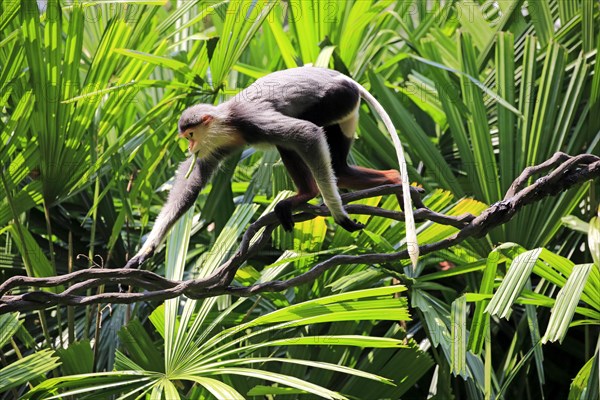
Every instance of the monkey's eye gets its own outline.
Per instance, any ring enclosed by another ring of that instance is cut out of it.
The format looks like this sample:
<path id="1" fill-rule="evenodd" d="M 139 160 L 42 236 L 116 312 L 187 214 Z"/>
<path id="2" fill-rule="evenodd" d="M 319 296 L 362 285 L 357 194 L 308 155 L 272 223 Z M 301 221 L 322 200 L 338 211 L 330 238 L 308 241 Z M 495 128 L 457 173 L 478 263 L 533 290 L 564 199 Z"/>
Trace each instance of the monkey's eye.
<path id="1" fill-rule="evenodd" d="M 193 130 L 188 128 L 188 129 L 180 131 L 179 135 L 177 135 L 181 138 L 184 138 L 189 140 L 193 138 L 193 134 L 194 132 Z"/>

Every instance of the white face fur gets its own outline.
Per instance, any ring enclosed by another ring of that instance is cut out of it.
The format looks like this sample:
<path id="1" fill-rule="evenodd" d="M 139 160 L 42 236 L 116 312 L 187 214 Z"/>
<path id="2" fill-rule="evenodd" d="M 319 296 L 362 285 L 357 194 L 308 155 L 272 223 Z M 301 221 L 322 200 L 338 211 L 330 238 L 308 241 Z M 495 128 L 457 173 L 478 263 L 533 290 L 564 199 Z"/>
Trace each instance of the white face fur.
<path id="1" fill-rule="evenodd" d="M 188 149 L 192 154 L 196 154 L 200 152 L 204 146 L 203 147 L 204 139 L 203 139 L 206 135 L 207 128 L 203 125 L 199 125 L 188 129 L 186 131 L 180 134 L 180 137 L 186 138 L 188 141 Z M 198 156 L 202 157 L 202 154 L 198 154 Z"/>
<path id="2" fill-rule="evenodd" d="M 220 123 L 216 118 L 205 124 L 200 124 L 185 131 L 180 136 L 188 139 L 189 143 L 188 149 L 191 153 L 196 155 L 201 158 L 205 158 L 219 149 L 232 146 L 242 145 L 241 137 L 229 127 Z"/>

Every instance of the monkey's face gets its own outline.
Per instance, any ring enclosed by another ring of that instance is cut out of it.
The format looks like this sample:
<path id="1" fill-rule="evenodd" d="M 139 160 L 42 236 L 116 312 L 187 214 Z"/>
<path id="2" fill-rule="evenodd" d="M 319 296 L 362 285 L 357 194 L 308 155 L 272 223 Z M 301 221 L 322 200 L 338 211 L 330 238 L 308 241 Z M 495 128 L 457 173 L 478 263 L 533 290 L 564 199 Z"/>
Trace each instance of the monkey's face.
<path id="1" fill-rule="evenodd" d="M 189 127 L 184 127 L 184 131 L 180 130 L 179 137 L 187 139 L 189 143 L 188 148 L 191 153 L 196 154 L 200 152 L 204 148 L 206 148 L 207 137 L 210 136 L 210 116 L 206 116 L 206 120 L 196 125 Z M 198 154 L 199 156 L 203 156 L 203 154 Z"/>
<path id="2" fill-rule="evenodd" d="M 197 147 L 198 142 L 194 137 L 194 133 L 195 133 L 193 128 L 190 128 L 184 132 L 180 132 L 179 137 L 187 139 L 189 144 L 188 143 L 188 148 L 191 153 L 196 153 L 198 145 Z M 200 135 L 196 134 L 196 138 Z"/>
<path id="3" fill-rule="evenodd" d="M 190 152 L 195 154 L 202 150 L 207 136 L 207 131 L 211 129 L 212 124 L 216 110 L 215 106 L 207 104 L 198 104 L 185 110 L 182 114 L 178 124 L 179 132 L 179 136 L 188 139 Z"/>

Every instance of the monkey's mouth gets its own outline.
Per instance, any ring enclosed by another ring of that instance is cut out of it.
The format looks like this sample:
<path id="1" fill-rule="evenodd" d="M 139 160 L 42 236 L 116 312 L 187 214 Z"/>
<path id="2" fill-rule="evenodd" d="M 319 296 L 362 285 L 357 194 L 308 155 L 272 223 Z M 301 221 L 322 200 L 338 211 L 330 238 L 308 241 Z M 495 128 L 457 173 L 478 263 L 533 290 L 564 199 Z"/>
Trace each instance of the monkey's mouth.
<path id="1" fill-rule="evenodd" d="M 189 130 L 179 133 L 179 137 L 184 138 L 188 140 L 188 148 L 190 152 L 194 153 L 194 149 L 197 143 L 197 141 L 193 139 L 193 134 L 194 133 Z"/>

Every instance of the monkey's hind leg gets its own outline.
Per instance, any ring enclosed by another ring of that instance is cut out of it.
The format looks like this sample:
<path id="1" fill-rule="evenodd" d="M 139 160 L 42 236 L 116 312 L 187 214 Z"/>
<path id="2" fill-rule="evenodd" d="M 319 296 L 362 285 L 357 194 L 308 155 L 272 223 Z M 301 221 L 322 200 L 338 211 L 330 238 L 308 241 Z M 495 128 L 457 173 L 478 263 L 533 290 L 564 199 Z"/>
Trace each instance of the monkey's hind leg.
<path id="1" fill-rule="evenodd" d="M 369 189 L 383 185 L 393 184 L 397 185 L 401 184 L 401 177 L 398 170 L 388 170 L 382 171 L 356 166 L 349 166 L 339 172 L 336 172 L 338 176 L 338 187 L 355 190 Z M 403 209 L 403 200 L 402 193 L 400 192 L 395 194 L 401 209 Z"/>
<path id="2" fill-rule="evenodd" d="M 382 171 L 363 167 L 347 165 L 347 157 L 351 147 L 355 123 L 348 121 L 349 122 L 326 126 L 325 129 L 326 135 L 329 146 L 339 150 L 336 152 L 332 152 L 332 165 L 338 180 L 337 185 L 341 188 L 356 190 L 368 189 L 387 184 L 401 184 L 401 176 L 398 170 L 388 170 Z M 401 208 L 403 205 L 402 193 L 396 195 Z"/>
<path id="3" fill-rule="evenodd" d="M 401 184 L 401 178 L 398 170 L 389 170 L 383 171 L 357 166 L 348 166 L 337 173 L 338 175 L 338 185 L 340 188 L 344 188 L 356 190 L 367 189 L 388 184 Z"/>
<path id="4" fill-rule="evenodd" d="M 284 164 L 296 186 L 298 191 L 296 195 L 281 201 L 275 206 L 275 213 L 281 223 L 284 230 L 288 231 L 292 231 L 294 224 L 292 216 L 292 212 L 293 208 L 308 201 L 317 195 L 318 189 L 309 169 L 302 159 L 296 152 L 277 146 Z"/>

